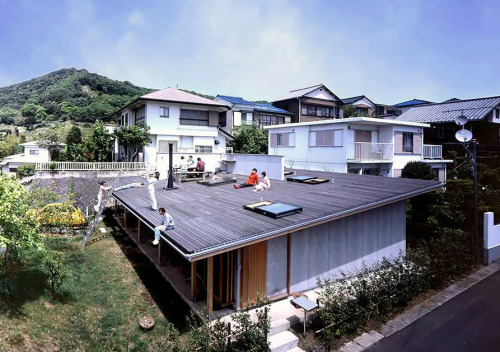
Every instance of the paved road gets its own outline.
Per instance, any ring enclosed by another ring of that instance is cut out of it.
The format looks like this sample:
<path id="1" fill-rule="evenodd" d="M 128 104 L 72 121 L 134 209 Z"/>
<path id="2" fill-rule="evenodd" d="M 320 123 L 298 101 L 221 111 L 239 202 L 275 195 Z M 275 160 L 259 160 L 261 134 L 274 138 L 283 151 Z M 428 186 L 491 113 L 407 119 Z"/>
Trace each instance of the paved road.
<path id="1" fill-rule="evenodd" d="M 461 352 L 465 351 L 482 352 L 500 352 L 500 270 L 493 274 L 450 300 L 423 317 L 396 333 L 380 341 L 369 351 L 384 352 Z"/>

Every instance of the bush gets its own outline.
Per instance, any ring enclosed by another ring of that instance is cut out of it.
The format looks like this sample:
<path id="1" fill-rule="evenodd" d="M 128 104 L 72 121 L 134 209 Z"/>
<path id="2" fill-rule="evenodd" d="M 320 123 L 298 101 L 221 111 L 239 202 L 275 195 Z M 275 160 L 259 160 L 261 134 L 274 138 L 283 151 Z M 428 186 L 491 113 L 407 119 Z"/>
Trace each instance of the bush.
<path id="1" fill-rule="evenodd" d="M 69 269 L 63 261 L 63 257 L 60 253 L 56 252 L 45 252 L 42 256 L 40 264 L 40 268 L 43 272 L 47 274 L 47 282 L 49 282 L 52 299 L 56 300 L 56 294 L 59 289 L 64 282 L 72 275 Z"/>
<path id="2" fill-rule="evenodd" d="M 35 164 L 23 164 L 25 165 L 20 165 L 18 168 L 18 172 L 21 179 L 27 177 L 34 176 L 35 174 Z"/>

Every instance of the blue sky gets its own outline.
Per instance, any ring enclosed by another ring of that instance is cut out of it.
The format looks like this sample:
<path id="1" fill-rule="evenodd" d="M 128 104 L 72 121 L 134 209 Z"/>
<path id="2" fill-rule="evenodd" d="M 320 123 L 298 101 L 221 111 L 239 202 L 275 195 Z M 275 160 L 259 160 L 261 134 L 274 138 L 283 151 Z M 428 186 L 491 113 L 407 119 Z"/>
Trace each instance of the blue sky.
<path id="1" fill-rule="evenodd" d="M 133 1 L 99 0 L 0 0 L 0 87 L 20 82 L 63 68 L 73 67 L 148 88 L 177 87 L 213 95 L 232 95 L 251 100 L 272 100 L 292 90 L 322 83 L 341 98 L 364 94 L 377 103 L 391 104 L 416 98 L 434 101 L 442 101 L 454 97 L 462 99 L 500 95 L 500 1 L 475 1 L 349 0 L 254 0 L 250 1 L 234 0 L 137 0 Z"/>

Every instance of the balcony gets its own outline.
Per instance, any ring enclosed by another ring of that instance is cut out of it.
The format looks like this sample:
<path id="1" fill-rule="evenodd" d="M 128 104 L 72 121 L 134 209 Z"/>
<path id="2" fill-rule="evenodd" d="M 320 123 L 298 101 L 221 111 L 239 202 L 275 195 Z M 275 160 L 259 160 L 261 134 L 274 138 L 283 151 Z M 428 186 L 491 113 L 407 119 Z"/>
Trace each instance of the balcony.
<path id="1" fill-rule="evenodd" d="M 355 142 L 357 143 L 350 144 L 347 153 L 347 161 L 391 161 L 393 157 L 393 143 L 381 143 L 359 142 Z"/>
<path id="2" fill-rule="evenodd" d="M 423 155 L 424 159 L 442 159 L 442 146 L 440 145 L 425 145 L 424 143 L 423 148 Z"/>

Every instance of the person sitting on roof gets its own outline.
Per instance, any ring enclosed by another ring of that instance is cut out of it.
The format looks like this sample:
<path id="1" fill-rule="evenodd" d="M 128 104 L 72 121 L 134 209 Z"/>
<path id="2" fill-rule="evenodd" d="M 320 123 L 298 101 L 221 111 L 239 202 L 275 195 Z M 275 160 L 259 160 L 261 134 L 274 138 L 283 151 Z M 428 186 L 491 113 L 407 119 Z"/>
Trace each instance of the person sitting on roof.
<path id="1" fill-rule="evenodd" d="M 223 178 L 219 176 L 219 172 L 216 171 L 216 173 L 215 171 L 211 180 L 214 181 L 222 181 L 223 179 Z"/>
<path id="2" fill-rule="evenodd" d="M 173 230 L 175 225 L 174 221 L 171 215 L 167 213 L 166 214 L 166 210 L 163 207 L 158 209 L 158 211 L 162 217 L 162 220 L 161 225 L 155 227 L 154 232 L 155 238 L 151 245 L 155 246 L 159 244 L 160 236 L 161 231 L 169 230 Z"/>
<path id="3" fill-rule="evenodd" d="M 262 172 L 261 174 L 262 178 L 261 182 L 255 186 L 255 188 L 254 192 L 258 191 L 269 190 L 271 187 L 271 182 L 269 178 L 267 176 L 266 172 Z"/>
<path id="4" fill-rule="evenodd" d="M 187 162 L 188 168 L 190 168 L 194 167 L 194 162 L 193 157 L 191 154 L 188 158 Z"/>
<path id="5" fill-rule="evenodd" d="M 179 167 L 179 171 L 182 172 L 187 172 L 188 170 L 188 164 L 184 157 L 185 156 L 181 156 L 181 161 Z"/>
<path id="6" fill-rule="evenodd" d="M 253 168 L 253 169 L 247 181 L 246 182 L 239 185 L 233 184 L 234 188 L 237 189 L 245 187 L 249 187 L 254 186 L 259 184 L 259 181 L 256 168 Z"/>
<path id="7" fill-rule="evenodd" d="M 94 207 L 94 209 L 96 213 L 98 212 L 100 208 L 102 203 L 102 199 L 106 196 L 107 192 L 112 188 L 107 186 L 105 181 L 100 181 L 99 183 L 98 181 L 99 187 L 99 189 L 97 197 L 98 202 L 97 203 Z"/>
<path id="8" fill-rule="evenodd" d="M 197 177 L 203 177 L 203 173 L 205 170 L 205 162 L 200 159 L 202 158 L 199 157 L 197 158 L 196 171 L 200 171 L 202 172 L 201 174 L 197 174 Z"/>

